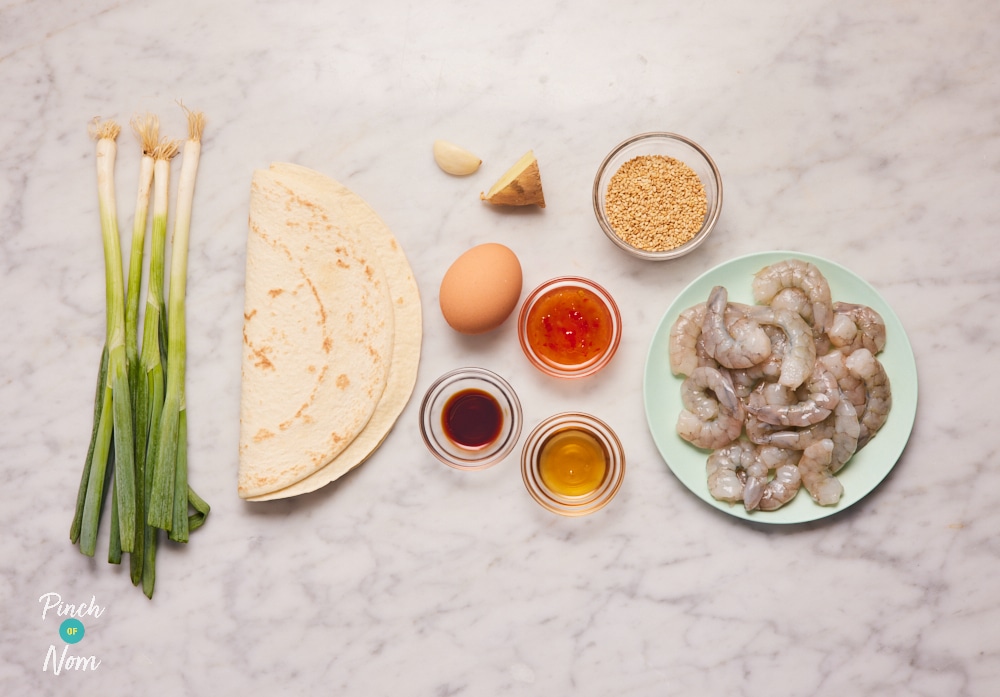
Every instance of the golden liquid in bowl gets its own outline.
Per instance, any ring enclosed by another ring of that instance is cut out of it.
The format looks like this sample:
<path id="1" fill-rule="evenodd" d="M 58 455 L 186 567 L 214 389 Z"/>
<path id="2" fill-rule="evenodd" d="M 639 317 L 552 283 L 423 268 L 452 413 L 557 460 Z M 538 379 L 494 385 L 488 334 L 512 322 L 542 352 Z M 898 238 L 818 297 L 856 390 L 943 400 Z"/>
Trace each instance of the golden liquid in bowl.
<path id="1" fill-rule="evenodd" d="M 607 473 L 607 456 L 601 444 L 595 437 L 584 431 L 576 429 L 568 429 L 554 434 L 544 444 L 539 455 L 538 471 L 544 485 L 554 493 L 565 496 L 579 496 L 588 494 L 599 488 L 603 482 Z"/>

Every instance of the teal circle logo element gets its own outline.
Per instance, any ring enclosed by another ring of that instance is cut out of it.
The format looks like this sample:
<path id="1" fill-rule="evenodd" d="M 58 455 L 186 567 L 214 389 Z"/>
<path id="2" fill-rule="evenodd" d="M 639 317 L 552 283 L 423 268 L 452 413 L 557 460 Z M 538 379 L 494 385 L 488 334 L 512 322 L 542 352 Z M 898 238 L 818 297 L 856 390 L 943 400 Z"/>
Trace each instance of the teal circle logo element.
<path id="1" fill-rule="evenodd" d="M 63 641 L 69 644 L 75 644 L 83 639 L 85 631 L 83 624 L 79 619 L 71 618 L 62 622 L 59 629 L 59 634 Z"/>

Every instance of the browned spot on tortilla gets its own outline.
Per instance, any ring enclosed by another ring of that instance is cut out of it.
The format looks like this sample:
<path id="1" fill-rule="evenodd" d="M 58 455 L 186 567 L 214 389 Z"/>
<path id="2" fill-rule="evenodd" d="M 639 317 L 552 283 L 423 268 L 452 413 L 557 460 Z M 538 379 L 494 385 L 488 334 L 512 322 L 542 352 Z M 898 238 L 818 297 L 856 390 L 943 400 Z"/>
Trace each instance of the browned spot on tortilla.
<path id="1" fill-rule="evenodd" d="M 366 264 L 365 269 L 366 276 L 371 280 L 374 276 L 374 270 L 371 266 L 367 265 Z"/>
<path id="2" fill-rule="evenodd" d="M 266 429 L 261 428 L 254 436 L 253 439 L 256 442 L 260 442 L 267 439 L 274 437 L 274 433 Z"/>
<path id="3" fill-rule="evenodd" d="M 325 337 L 322 346 L 325 353 L 329 353 L 332 349 L 332 341 L 330 337 Z"/>
<path id="4" fill-rule="evenodd" d="M 275 289 L 270 289 L 272 290 L 268 291 L 268 295 L 273 298 L 278 296 L 284 293 L 284 289 L 278 288 Z"/>
<path id="5" fill-rule="evenodd" d="M 323 304 L 316 287 L 310 278 L 306 273 L 304 269 L 300 267 L 299 270 L 303 278 L 309 287 L 318 305 L 321 317 L 317 324 L 325 325 L 327 320 L 327 315 Z"/>
<path id="6" fill-rule="evenodd" d="M 257 314 L 257 310 L 255 309 L 248 313 L 250 314 L 244 313 L 244 317 L 245 321 L 249 321 L 250 320 Z"/>
<path id="7" fill-rule="evenodd" d="M 266 369 L 273 370 L 274 366 L 268 357 L 267 354 L 269 347 L 263 347 L 265 348 L 253 349 L 252 354 L 255 358 L 254 363 L 255 367 Z"/>
<path id="8" fill-rule="evenodd" d="M 338 258 L 336 262 L 337 266 L 341 268 L 345 268 L 346 269 L 351 267 L 342 259 Z"/>
<path id="9" fill-rule="evenodd" d="M 350 381 L 347 375 L 343 373 L 337 376 L 336 383 L 337 387 L 341 389 L 341 390 L 345 389 L 350 385 Z"/>

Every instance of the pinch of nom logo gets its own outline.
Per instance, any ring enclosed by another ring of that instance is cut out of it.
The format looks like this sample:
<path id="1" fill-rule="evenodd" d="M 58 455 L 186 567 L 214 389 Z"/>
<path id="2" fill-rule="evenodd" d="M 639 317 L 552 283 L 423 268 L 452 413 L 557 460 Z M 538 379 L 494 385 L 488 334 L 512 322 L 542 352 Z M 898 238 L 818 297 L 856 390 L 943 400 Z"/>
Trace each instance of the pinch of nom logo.
<path id="1" fill-rule="evenodd" d="M 39 602 L 42 606 L 41 619 L 61 618 L 58 628 L 59 639 L 64 643 L 61 653 L 54 643 L 49 646 L 42 667 L 43 672 L 51 671 L 54 676 L 60 675 L 63 670 L 78 671 L 96 671 L 102 662 L 94 655 L 86 656 L 69 653 L 71 647 L 81 642 L 86 634 L 86 630 L 83 619 L 99 618 L 107 608 L 97 605 L 96 596 L 92 596 L 90 602 L 75 604 L 63 602 L 59 593 L 49 592 L 39 597 Z"/>

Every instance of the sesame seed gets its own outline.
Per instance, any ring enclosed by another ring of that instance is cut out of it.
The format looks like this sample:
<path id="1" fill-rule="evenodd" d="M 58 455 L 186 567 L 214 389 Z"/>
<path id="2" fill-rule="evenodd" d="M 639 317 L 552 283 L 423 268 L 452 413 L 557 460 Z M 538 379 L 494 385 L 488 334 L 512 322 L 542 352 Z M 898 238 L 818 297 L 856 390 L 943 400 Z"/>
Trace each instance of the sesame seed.
<path id="1" fill-rule="evenodd" d="M 625 243 L 646 251 L 664 251 L 676 248 L 693 238 L 702 227 L 707 211 L 707 197 L 700 178 L 691 168 L 679 160 L 664 155 L 644 155 L 635 157 L 625 162 L 610 179 L 605 198 L 605 207 L 608 220 L 615 234 Z"/>

